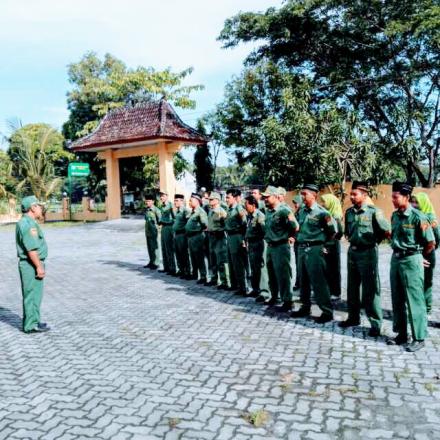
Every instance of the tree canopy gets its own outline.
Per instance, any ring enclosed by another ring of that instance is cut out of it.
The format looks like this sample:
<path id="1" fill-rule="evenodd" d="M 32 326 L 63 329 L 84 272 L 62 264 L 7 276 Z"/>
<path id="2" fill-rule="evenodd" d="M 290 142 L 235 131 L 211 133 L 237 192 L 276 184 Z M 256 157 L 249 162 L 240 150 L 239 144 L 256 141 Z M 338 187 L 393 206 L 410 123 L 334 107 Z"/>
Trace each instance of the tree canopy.
<path id="1" fill-rule="evenodd" d="M 270 60 L 282 70 L 308 79 L 312 85 L 312 100 L 317 103 L 330 99 L 340 107 L 355 113 L 366 129 L 375 133 L 382 154 L 404 170 L 408 179 L 414 181 L 416 176 L 423 186 L 432 186 L 436 178 L 439 151 L 440 95 L 440 7 L 437 0 L 391 0 L 386 2 L 379 0 L 368 1 L 350 0 L 287 0 L 280 9 L 272 8 L 263 13 L 243 12 L 227 20 L 219 38 L 226 47 L 233 47 L 244 42 L 254 41 L 261 44 L 249 55 L 246 62 L 248 66 L 255 66 L 264 60 Z"/>

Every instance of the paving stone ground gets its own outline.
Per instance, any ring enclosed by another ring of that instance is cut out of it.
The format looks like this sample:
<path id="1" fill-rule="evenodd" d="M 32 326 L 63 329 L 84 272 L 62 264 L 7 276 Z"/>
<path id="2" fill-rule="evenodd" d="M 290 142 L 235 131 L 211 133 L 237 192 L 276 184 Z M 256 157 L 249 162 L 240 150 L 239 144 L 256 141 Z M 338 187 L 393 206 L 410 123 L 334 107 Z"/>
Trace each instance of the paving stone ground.
<path id="1" fill-rule="evenodd" d="M 152 439 L 236 440 L 301 439 L 319 440 L 332 439 L 440 439 L 440 318 L 439 271 L 436 272 L 435 310 L 430 319 L 430 337 L 425 350 L 414 354 L 386 345 L 386 338 L 368 339 L 366 319 L 356 330 L 342 330 L 333 322 L 320 327 L 310 320 L 295 320 L 272 314 L 251 299 L 239 298 L 187 281 L 182 281 L 140 268 L 147 262 L 143 232 L 143 222 L 139 220 L 122 220 L 89 225 L 58 227 L 45 226 L 50 251 L 42 317 L 54 328 L 50 333 L 38 335 L 21 334 L 21 300 L 12 226 L 0 227 L 0 439 Z M 391 309 L 388 273 L 390 251 L 382 246 L 380 260 L 384 309 Z M 386 334 L 392 336 L 389 312 L 384 327 Z M 344 319 L 345 312 L 337 311 L 337 320 Z M 253 418 L 260 426 L 251 425 Z"/>

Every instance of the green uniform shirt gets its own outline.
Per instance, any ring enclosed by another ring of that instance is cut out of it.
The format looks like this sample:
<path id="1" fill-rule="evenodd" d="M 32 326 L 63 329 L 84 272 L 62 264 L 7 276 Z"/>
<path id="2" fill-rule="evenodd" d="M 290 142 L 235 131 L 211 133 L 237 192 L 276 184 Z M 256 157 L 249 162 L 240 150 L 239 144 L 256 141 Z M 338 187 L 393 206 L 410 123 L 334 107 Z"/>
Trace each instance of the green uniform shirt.
<path id="1" fill-rule="evenodd" d="M 174 210 L 175 220 L 173 226 L 173 231 L 176 232 L 184 232 L 186 224 L 191 213 L 191 212 L 188 208 L 184 207 L 181 207 Z"/>
<path id="2" fill-rule="evenodd" d="M 235 232 L 244 232 L 244 228 L 246 223 L 246 212 L 242 205 L 238 204 L 234 204 L 233 206 L 228 208 L 227 212 L 227 216 L 225 220 L 225 229 L 228 233 Z"/>
<path id="3" fill-rule="evenodd" d="M 163 225 L 172 225 L 174 222 L 174 217 L 175 217 L 172 203 L 170 202 L 166 202 L 165 204 L 161 204 L 160 207 L 161 215 L 160 224 Z"/>
<path id="4" fill-rule="evenodd" d="M 431 226 L 426 216 L 420 211 L 410 206 L 404 211 L 397 210 L 393 212 L 391 219 L 391 226 L 392 230 L 391 245 L 392 249 L 396 251 L 422 251 L 427 243 L 435 240 L 434 234 Z"/>
<path id="5" fill-rule="evenodd" d="M 225 210 L 220 206 L 217 207 L 212 209 L 212 207 L 210 210 L 208 214 L 208 231 L 214 232 L 215 231 L 224 231 L 225 227 L 225 221 L 227 214 Z"/>
<path id="6" fill-rule="evenodd" d="M 294 236 L 298 229 L 299 225 L 292 211 L 285 208 L 282 204 L 278 204 L 274 209 L 267 209 L 267 212 L 265 220 L 265 240 L 269 243 L 274 243 L 282 241 L 287 241 L 289 238 Z"/>
<path id="7" fill-rule="evenodd" d="M 263 200 L 259 200 L 258 203 L 258 208 L 264 215 L 266 210 L 266 205 L 264 201 Z"/>
<path id="8" fill-rule="evenodd" d="M 391 229 L 389 222 L 385 218 L 382 211 L 378 208 L 364 204 L 359 209 L 354 206 L 347 209 L 345 216 L 345 234 L 351 245 L 358 246 L 373 246 L 377 243 L 380 243 L 385 237 L 385 233 Z"/>
<path id="9" fill-rule="evenodd" d="M 16 225 L 16 245 L 18 258 L 24 260 L 28 259 L 28 251 L 37 251 L 40 260 L 46 259 L 48 254 L 48 249 L 42 229 L 34 219 L 25 214 Z"/>
<path id="10" fill-rule="evenodd" d="M 247 214 L 247 224 L 245 238 L 247 240 L 255 241 L 260 239 L 263 240 L 265 235 L 265 216 L 258 208 L 251 214 Z"/>
<path id="11" fill-rule="evenodd" d="M 147 235 L 153 235 L 157 234 L 157 227 L 161 220 L 161 211 L 155 206 L 151 207 L 153 208 L 146 208 L 145 215 L 144 214 L 145 222 L 145 231 Z"/>
<path id="12" fill-rule="evenodd" d="M 293 212 L 293 209 L 285 202 L 280 202 L 280 205 L 290 211 Z"/>
<path id="13" fill-rule="evenodd" d="M 440 233 L 438 223 L 436 216 L 432 213 L 428 213 L 426 214 L 425 214 L 432 228 L 434 235 L 436 243 L 436 249 L 440 244 Z"/>
<path id="14" fill-rule="evenodd" d="M 187 233 L 191 233 L 204 231 L 208 227 L 208 222 L 207 215 L 204 209 L 199 206 L 191 211 L 190 215 L 186 224 L 185 229 Z"/>
<path id="15" fill-rule="evenodd" d="M 305 205 L 302 206 L 298 212 L 298 219 L 300 227 L 299 232 L 297 237 L 297 241 L 299 244 L 309 242 L 324 243 L 330 240 L 336 232 L 336 225 L 334 220 L 329 212 L 317 203 L 315 203 L 309 208 Z"/>

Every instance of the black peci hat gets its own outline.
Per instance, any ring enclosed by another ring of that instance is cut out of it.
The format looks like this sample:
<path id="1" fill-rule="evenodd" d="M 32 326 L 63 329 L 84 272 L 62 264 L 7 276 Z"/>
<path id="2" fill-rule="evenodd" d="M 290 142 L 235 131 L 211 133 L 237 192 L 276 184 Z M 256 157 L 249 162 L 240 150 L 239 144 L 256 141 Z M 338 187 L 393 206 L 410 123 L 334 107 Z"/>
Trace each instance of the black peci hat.
<path id="1" fill-rule="evenodd" d="M 411 195 L 413 188 L 413 186 L 408 183 L 404 182 L 395 181 L 392 185 L 392 192 L 398 192 L 403 195 L 408 196 L 406 195 Z"/>
<path id="2" fill-rule="evenodd" d="M 316 184 L 306 183 L 305 183 L 302 188 L 304 190 L 308 190 L 314 192 L 319 193 L 319 188 Z"/>
<path id="3" fill-rule="evenodd" d="M 353 181 L 352 186 L 352 190 L 353 190 L 357 189 L 362 191 L 367 192 L 369 191 L 369 186 L 368 182 L 364 181 Z"/>

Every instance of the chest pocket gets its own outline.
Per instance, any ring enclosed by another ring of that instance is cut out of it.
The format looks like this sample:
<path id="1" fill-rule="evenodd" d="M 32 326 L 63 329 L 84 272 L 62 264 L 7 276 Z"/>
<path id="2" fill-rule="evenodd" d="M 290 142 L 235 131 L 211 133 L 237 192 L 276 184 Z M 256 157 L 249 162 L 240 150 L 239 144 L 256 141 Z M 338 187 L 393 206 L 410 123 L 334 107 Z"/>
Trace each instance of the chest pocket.
<path id="1" fill-rule="evenodd" d="M 401 227 L 401 232 L 403 237 L 409 241 L 412 242 L 415 240 L 415 226 L 410 224 L 402 224 Z"/>

